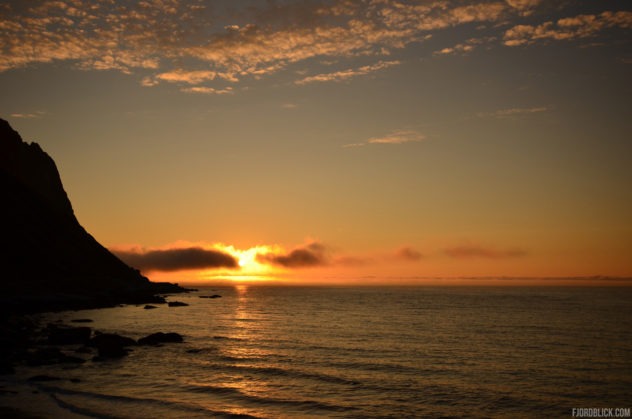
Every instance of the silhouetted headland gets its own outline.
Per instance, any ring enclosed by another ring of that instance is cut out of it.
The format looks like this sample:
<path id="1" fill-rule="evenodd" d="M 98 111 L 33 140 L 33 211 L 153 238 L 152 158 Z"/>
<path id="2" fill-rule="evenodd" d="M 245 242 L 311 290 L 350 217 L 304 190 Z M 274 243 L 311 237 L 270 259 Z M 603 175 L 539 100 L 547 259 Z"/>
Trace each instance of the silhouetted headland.
<path id="1" fill-rule="evenodd" d="M 7 121 L 0 119 L 0 223 L 2 233 L 0 255 L 0 262 L 2 267 L 0 287 L 0 312 L 11 313 L 91 308 L 110 306 L 125 303 L 140 303 L 165 302 L 155 294 L 187 291 L 176 284 L 151 282 L 137 270 L 128 266 L 95 240 L 79 223 L 64 189 L 54 161 L 37 143 L 27 144 Z"/>

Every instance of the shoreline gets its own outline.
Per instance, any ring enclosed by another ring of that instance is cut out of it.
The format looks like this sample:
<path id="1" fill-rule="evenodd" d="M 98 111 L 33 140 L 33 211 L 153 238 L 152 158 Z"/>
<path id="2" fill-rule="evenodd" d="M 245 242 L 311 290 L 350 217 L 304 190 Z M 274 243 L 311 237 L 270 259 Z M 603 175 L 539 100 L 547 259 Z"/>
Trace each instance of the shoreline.
<path id="1" fill-rule="evenodd" d="M 16 382 L 12 383 L 11 391 L 4 388 L 5 376 L 0 376 L 1 389 L 0 398 L 0 417 L 20 419 L 48 419 L 52 418 L 75 419 L 84 419 L 90 417 L 82 415 L 60 406 L 51 394 L 28 382 Z M 10 396 L 7 392 L 13 393 Z"/>
<path id="2" fill-rule="evenodd" d="M 198 290 L 178 287 L 175 291 L 166 295 L 149 294 L 128 296 L 114 299 L 97 299 L 77 298 L 73 300 L 55 297 L 44 299 L 37 296 L 24 296 L 20 299 L 13 299 L 11 305 L 2 300 L 0 312 L 0 417 L 33 419 L 44 418 L 82 418 L 91 417 L 72 411 L 72 407 L 62 406 L 52 393 L 47 392 L 44 387 L 47 381 L 81 381 L 63 374 L 48 375 L 50 369 L 60 367 L 64 370 L 71 371 L 86 362 L 108 362 L 127 355 L 127 351 L 121 346 L 94 347 L 90 342 L 103 333 L 91 326 L 92 320 L 85 318 L 57 323 L 46 323 L 46 315 L 65 312 L 76 314 L 85 311 L 131 306 L 135 306 L 142 310 L 149 303 L 170 307 L 174 304 L 166 299 L 172 294 L 187 293 Z M 71 343 L 75 331 L 87 331 L 87 340 Z M 62 337 L 61 341 L 52 338 L 55 332 L 63 332 L 70 331 L 70 336 Z M 25 301 L 30 302 L 21 306 L 22 310 L 6 310 L 18 306 Z M 160 342 L 151 341 L 145 345 L 155 345 Z M 49 304 L 36 304 L 45 301 Z M 134 345 L 140 344 L 133 340 Z"/>
<path id="3" fill-rule="evenodd" d="M 74 292 L 31 293 L 21 292 L 0 296 L 0 322 L 8 316 L 52 312 L 107 308 L 122 305 L 162 303 L 166 303 L 165 297 L 172 294 L 178 294 L 196 291 L 196 289 L 182 287 L 177 284 L 162 282 L 150 282 L 147 288 L 115 293 L 88 293 L 78 289 Z"/>

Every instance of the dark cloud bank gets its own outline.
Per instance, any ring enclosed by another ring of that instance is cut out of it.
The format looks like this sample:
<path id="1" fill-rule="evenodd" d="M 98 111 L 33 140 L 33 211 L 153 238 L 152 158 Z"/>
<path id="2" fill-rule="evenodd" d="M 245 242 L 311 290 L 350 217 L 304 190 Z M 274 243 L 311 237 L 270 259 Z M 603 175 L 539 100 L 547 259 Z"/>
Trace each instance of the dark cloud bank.
<path id="1" fill-rule="evenodd" d="M 261 263 L 268 263 L 290 268 L 294 268 L 311 267 L 327 265 L 329 262 L 326 252 L 326 248 L 323 244 L 317 243 L 312 243 L 303 247 L 297 248 L 286 254 L 257 254 L 257 260 Z"/>
<path id="2" fill-rule="evenodd" d="M 287 253 L 279 254 L 269 253 L 257 255 L 257 260 L 261 263 L 271 264 L 281 266 L 287 268 L 302 268 L 324 266 L 361 266 L 378 262 L 375 258 L 347 256 L 332 258 L 331 253 L 331 249 L 321 243 L 315 242 L 301 247 L 298 247 Z M 402 247 L 393 254 L 386 257 L 387 259 L 411 262 L 416 262 L 422 259 L 423 255 L 412 247 Z"/>
<path id="3" fill-rule="evenodd" d="M 129 251 L 114 251 L 113 253 L 129 265 L 142 271 L 173 271 L 193 269 L 218 268 L 238 268 L 238 262 L 234 257 L 226 253 L 216 250 L 210 250 L 197 247 L 187 248 L 161 250 L 152 250 L 143 252 Z"/>

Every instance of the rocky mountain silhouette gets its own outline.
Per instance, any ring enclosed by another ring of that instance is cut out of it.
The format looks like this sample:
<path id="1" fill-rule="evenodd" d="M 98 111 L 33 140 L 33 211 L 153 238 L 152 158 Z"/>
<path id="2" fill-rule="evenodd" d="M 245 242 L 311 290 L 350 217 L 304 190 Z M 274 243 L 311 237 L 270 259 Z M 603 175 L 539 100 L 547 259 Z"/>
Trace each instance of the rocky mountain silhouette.
<path id="1" fill-rule="evenodd" d="M 138 303 L 156 301 L 155 293 L 180 292 L 185 290 L 174 284 L 151 282 L 138 271 L 128 266 L 95 240 L 80 224 L 76 218 L 53 159 L 36 143 L 27 144 L 7 121 L 0 119 L 0 304 L 5 310 L 20 311 L 39 311 L 61 309 L 98 307 L 133 302 Z"/>

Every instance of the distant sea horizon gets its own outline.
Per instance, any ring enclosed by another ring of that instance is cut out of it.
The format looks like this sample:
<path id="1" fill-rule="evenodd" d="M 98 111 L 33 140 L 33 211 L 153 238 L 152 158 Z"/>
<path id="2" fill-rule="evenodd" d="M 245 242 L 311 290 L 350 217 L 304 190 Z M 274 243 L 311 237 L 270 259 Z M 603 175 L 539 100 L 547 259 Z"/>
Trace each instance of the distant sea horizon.
<path id="1" fill-rule="evenodd" d="M 261 286 L 282 286 L 299 287 L 303 286 L 336 287 L 395 287 L 460 286 L 485 287 L 489 286 L 548 287 L 632 287 L 632 276 L 589 275 L 581 276 L 424 276 L 407 277 L 396 276 L 330 277 L 324 279 L 304 278 L 295 276 L 237 275 L 220 276 L 209 279 L 180 279 L 169 277 L 169 281 L 176 282 L 180 285 L 190 288 L 204 287 L 248 285 Z"/>

